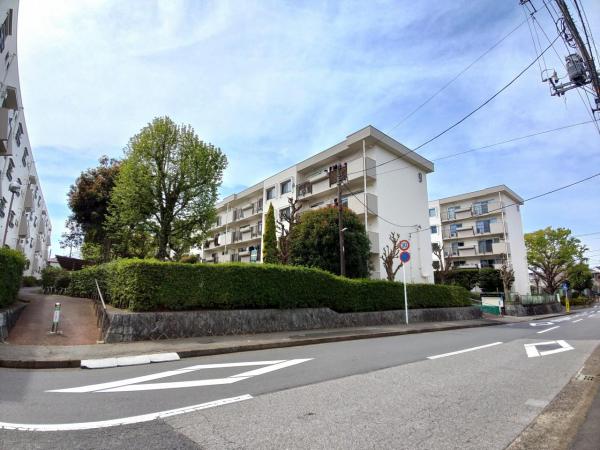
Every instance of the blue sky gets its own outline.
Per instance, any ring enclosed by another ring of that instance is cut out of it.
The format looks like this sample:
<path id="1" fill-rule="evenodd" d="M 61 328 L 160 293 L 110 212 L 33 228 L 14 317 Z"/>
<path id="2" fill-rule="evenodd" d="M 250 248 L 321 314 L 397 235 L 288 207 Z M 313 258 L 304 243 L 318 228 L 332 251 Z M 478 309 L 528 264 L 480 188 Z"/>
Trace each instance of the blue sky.
<path id="1" fill-rule="evenodd" d="M 521 27 L 417 113 L 398 126 L 399 121 L 525 18 L 517 0 L 498 2 L 494 0 L 439 2 L 390 1 L 356 2 L 279 1 L 77 0 L 47 2 L 22 0 L 19 21 L 19 71 L 29 134 L 53 224 L 53 253 L 61 253 L 58 242 L 67 213 L 66 192 L 82 170 L 95 165 L 101 154 L 120 157 L 127 140 L 155 116 L 168 115 L 178 122 L 190 123 L 202 139 L 219 146 L 230 159 L 221 194 L 232 193 L 344 139 L 347 135 L 371 123 L 409 147 L 415 147 L 463 116 L 500 88 L 530 62 L 535 54 L 527 25 Z M 439 162 L 429 180 L 429 198 L 434 199 L 504 183 L 526 198 L 598 172 L 600 165 L 600 137 L 591 123 Z M 550 97 L 548 86 L 540 81 L 540 71 L 536 65 L 507 90 L 463 124 L 418 152 L 428 159 L 590 119 L 588 110 L 574 90 L 562 98 Z M 550 225 L 569 227 L 577 234 L 600 231 L 599 178 L 527 204 L 522 208 L 525 232 Z M 583 0 L 595 37 L 600 40 L 600 3 Z M 544 62 L 561 76 L 565 73 L 561 59 L 549 51 Z M 552 39 L 557 30 L 544 10 L 536 18 Z M 582 238 L 591 250 L 600 249 L 600 234 Z M 562 59 L 567 51 L 560 40 L 555 47 Z M 600 252 L 591 253 L 592 262 L 600 264 Z"/>

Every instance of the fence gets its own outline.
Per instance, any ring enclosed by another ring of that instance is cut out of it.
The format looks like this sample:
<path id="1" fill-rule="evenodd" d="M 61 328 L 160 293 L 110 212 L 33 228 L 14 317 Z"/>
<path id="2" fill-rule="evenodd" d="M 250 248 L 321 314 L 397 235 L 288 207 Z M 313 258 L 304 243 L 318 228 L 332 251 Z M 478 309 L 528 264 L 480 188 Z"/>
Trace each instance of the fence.
<path id="1" fill-rule="evenodd" d="M 95 282 L 97 288 L 97 292 L 92 295 L 93 304 L 97 320 L 97 326 L 99 329 L 99 340 L 103 340 L 104 327 L 108 320 L 108 316 L 104 299 L 97 280 Z"/>
<path id="2" fill-rule="evenodd" d="M 555 295 L 547 294 L 533 294 L 523 295 L 511 293 L 510 296 L 512 302 L 517 303 L 523 305 L 533 305 L 555 303 L 558 301 Z"/>

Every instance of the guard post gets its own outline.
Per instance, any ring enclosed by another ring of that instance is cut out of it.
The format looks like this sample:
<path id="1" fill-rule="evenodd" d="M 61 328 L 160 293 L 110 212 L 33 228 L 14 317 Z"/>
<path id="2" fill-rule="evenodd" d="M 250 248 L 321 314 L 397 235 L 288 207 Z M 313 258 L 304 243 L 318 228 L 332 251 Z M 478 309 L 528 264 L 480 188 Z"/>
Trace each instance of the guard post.
<path id="1" fill-rule="evenodd" d="M 60 318 L 60 314 L 61 306 L 60 302 L 56 302 L 54 308 L 53 319 L 52 324 L 51 333 L 57 333 L 58 331 L 58 327 Z"/>

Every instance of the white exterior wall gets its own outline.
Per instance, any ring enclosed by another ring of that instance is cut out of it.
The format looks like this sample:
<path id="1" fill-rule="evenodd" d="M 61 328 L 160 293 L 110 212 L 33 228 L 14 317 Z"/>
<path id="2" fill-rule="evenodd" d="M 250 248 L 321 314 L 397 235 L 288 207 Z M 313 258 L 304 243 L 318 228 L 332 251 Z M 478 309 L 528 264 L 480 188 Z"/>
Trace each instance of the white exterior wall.
<path id="1" fill-rule="evenodd" d="M 380 254 L 389 240 L 390 232 L 400 233 L 401 238 L 410 241 L 411 260 L 406 266 L 406 278 L 413 283 L 433 283 L 433 276 L 431 246 L 431 235 L 427 227 L 429 221 L 428 214 L 427 181 L 426 173 L 421 169 L 401 159 L 397 159 L 377 169 L 377 181 L 375 185 L 375 192 L 378 198 L 378 206 L 382 216 L 388 221 L 404 227 L 398 227 L 378 218 L 373 224 L 369 231 L 376 231 L 379 235 Z M 394 154 L 376 145 L 371 153 L 376 161 L 382 162 L 394 159 Z M 381 279 L 385 277 L 385 271 L 381 258 L 378 258 L 379 271 Z M 402 268 L 396 275 L 398 280 L 402 281 Z"/>
<path id="2" fill-rule="evenodd" d="M 0 110 L 0 132 L 4 140 L 0 145 L 0 238 L 3 246 L 19 250 L 24 253 L 29 263 L 24 274 L 39 277 L 42 269 L 46 266 L 50 244 L 51 225 L 47 209 L 36 170 L 24 116 L 24 111 L 19 84 L 17 45 L 17 34 L 18 0 L 0 0 L 0 24 L 4 23 L 12 10 L 12 19 L 11 32 L 5 37 L 4 48 L 0 55 L 0 100 L 2 104 Z M 16 109 L 11 104 L 12 92 L 16 92 Z M 8 115 L 8 124 L 4 121 Z"/>
<path id="3" fill-rule="evenodd" d="M 442 226 L 440 212 L 440 205 L 439 201 L 435 200 L 429 202 L 428 209 L 428 216 L 429 214 L 429 209 L 435 209 L 435 216 L 429 216 L 429 224 L 430 228 L 436 226 L 436 233 L 431 232 L 431 240 L 432 246 L 435 242 L 441 247 L 443 247 L 442 230 Z M 436 256 L 432 254 L 432 261 L 439 262 L 439 260 Z"/>
<path id="4" fill-rule="evenodd" d="M 303 206 L 301 212 L 333 204 L 337 194 L 337 186 L 330 186 L 325 171 L 336 163 L 348 163 L 348 186 L 343 190 L 342 201 L 365 222 L 371 245 L 372 278 L 385 278 L 385 272 L 380 256 L 384 247 L 388 244 L 390 232 L 395 231 L 411 242 L 411 260 L 406 270 L 407 281 L 414 283 L 433 283 L 430 234 L 428 226 L 427 185 L 426 174 L 433 170 L 433 164 L 413 153 L 408 158 L 402 157 L 380 167 L 374 167 L 379 163 L 391 160 L 407 153 L 408 149 L 372 127 L 367 127 L 351 135 L 344 141 L 239 193 L 227 197 L 216 205 L 221 219 L 221 225 L 211 229 L 207 247 L 203 248 L 200 253 L 205 261 L 212 261 L 212 254 L 219 253 L 219 262 L 230 261 L 230 254 L 249 245 L 263 247 L 260 239 L 231 244 L 230 231 L 239 226 L 240 221 L 232 222 L 231 209 L 262 195 L 263 200 L 262 223 L 270 203 L 274 206 L 277 220 L 280 210 L 289 206 L 288 198 L 298 198 Z M 292 180 L 292 192 L 281 195 L 281 182 Z M 226 242 L 219 238 L 219 245 L 215 247 L 213 238 L 215 233 L 225 233 L 227 229 Z M 297 187 L 306 183 L 310 184 L 311 192 L 298 195 Z M 268 201 L 265 194 L 270 187 L 275 187 L 276 196 Z M 391 222 L 410 227 L 399 227 L 386 223 L 379 215 Z M 366 160 L 363 160 L 363 139 L 365 143 Z M 416 225 L 420 225 L 425 230 L 418 232 Z M 397 278 L 401 280 L 402 272 L 398 271 Z M 363 170 L 364 162 L 367 167 L 366 176 Z M 229 209 L 228 222 L 224 222 Z M 240 261 L 250 261 L 242 257 Z"/>
<path id="5" fill-rule="evenodd" d="M 504 208 L 505 222 L 507 237 L 506 237 L 509 247 L 509 260 L 513 268 L 515 279 L 513 289 L 519 294 L 530 294 L 530 287 L 528 271 L 527 257 L 520 209 L 520 205 L 513 205 Z M 504 205 L 511 205 L 515 201 L 503 193 L 502 200 Z"/>

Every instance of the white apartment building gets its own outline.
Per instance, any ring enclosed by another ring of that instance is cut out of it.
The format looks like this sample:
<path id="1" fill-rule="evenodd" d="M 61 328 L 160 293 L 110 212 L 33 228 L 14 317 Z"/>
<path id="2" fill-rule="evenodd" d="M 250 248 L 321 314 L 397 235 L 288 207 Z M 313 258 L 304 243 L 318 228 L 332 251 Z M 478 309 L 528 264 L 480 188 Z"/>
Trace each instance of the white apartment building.
<path id="1" fill-rule="evenodd" d="M 433 283 L 433 274 L 430 235 L 428 231 L 427 198 L 427 174 L 433 172 L 433 164 L 372 126 L 368 126 L 348 136 L 341 142 L 236 194 L 230 195 L 217 204 L 218 218 L 200 252 L 205 262 L 262 262 L 262 240 L 264 217 L 268 210 L 269 204 L 273 204 L 277 218 L 289 212 L 288 198 L 297 199 L 303 204 L 302 211 L 333 205 L 337 196 L 337 186 L 329 182 L 329 168 L 336 164 L 347 165 L 348 181 L 342 197 L 342 203 L 359 215 L 366 227 L 371 246 L 372 278 L 385 278 L 385 272 L 380 257 L 382 250 L 389 242 L 389 236 L 392 231 L 400 233 L 401 237 L 410 241 L 411 260 L 406 267 L 407 281 L 415 283 Z"/>
<path id="2" fill-rule="evenodd" d="M 454 267 L 467 268 L 501 267 L 504 257 L 511 266 L 515 275 L 513 291 L 520 294 L 530 294 L 529 279 L 520 207 L 523 203 L 523 199 L 503 184 L 473 192 L 440 199 L 429 202 L 429 212 L 432 243 L 437 243 L 443 247 L 445 256 Z M 434 256 L 434 262 L 439 263 L 438 259 Z"/>
<path id="3" fill-rule="evenodd" d="M 0 0 L 0 163 L 0 236 L 2 246 L 20 250 L 26 257 L 28 261 L 25 274 L 39 277 L 46 264 L 51 234 L 51 224 L 39 181 L 28 136 L 24 115 L 19 82 L 17 48 L 17 24 L 18 0 Z"/>

